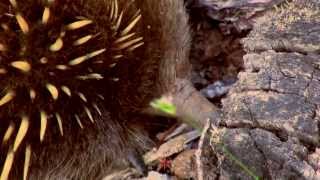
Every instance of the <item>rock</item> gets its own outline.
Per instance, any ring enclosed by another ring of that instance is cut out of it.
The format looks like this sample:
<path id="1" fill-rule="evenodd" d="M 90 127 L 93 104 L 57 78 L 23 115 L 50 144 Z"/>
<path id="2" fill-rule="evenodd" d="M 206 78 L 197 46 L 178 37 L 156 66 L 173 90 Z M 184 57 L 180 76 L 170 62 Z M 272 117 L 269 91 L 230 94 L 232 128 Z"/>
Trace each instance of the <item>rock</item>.
<path id="1" fill-rule="evenodd" d="M 255 20 L 254 28 L 247 38 L 243 39 L 244 46 L 247 51 L 253 52 L 270 50 L 291 52 L 310 53 L 315 53 L 319 54 L 320 48 L 320 37 L 319 28 L 320 24 L 319 11 L 320 2 L 316 0 L 295 0 L 292 2 L 288 3 L 280 8 L 270 11 L 263 16 Z"/>
<path id="2" fill-rule="evenodd" d="M 221 96 L 226 94 L 232 86 L 234 84 L 235 80 L 232 80 L 232 79 L 228 81 L 217 81 L 212 84 L 211 84 L 205 88 L 200 91 L 205 97 L 213 99 L 212 98 L 222 97 Z"/>
<path id="3" fill-rule="evenodd" d="M 263 16 L 255 19 L 253 29 L 245 39 L 241 40 L 247 53 L 244 57 L 244 69 L 238 76 L 238 81 L 233 86 L 226 97 L 222 102 L 222 111 L 221 122 L 226 130 L 225 133 L 221 133 L 221 142 L 233 156 L 241 162 L 256 175 L 264 179 L 299 179 L 314 180 L 319 179 L 319 151 L 320 141 L 319 132 L 320 108 L 320 68 L 320 2 L 316 0 L 294 0 L 278 8 L 270 10 Z M 252 179 L 251 175 L 238 166 L 236 162 L 230 160 L 230 154 L 220 151 L 215 152 L 219 160 L 218 168 L 220 172 L 220 179 Z"/>
<path id="4" fill-rule="evenodd" d="M 296 143 L 289 140 L 284 142 L 282 141 L 272 133 L 261 129 L 251 130 L 251 135 L 255 142 L 256 148 L 260 150 L 264 155 L 267 159 L 266 164 L 267 162 L 267 167 L 268 173 L 271 177 L 271 179 L 301 179 L 299 178 L 308 179 L 315 179 L 315 170 L 303 159 L 306 159 L 307 150 L 304 146 L 300 144 L 296 144 Z"/>
<path id="5" fill-rule="evenodd" d="M 215 20 L 221 21 L 220 27 L 224 34 L 230 34 L 232 28 L 240 32 L 246 31 L 252 29 L 252 19 L 256 16 L 260 15 L 264 11 L 271 9 L 275 6 L 283 2 L 285 0 L 222 0 L 224 1 L 218 0 L 197 0 L 199 5 L 206 7 L 207 11 L 207 16 Z"/>
<path id="6" fill-rule="evenodd" d="M 309 162 L 311 166 L 313 166 L 314 169 L 319 170 L 320 168 L 320 149 L 318 148 L 317 148 L 314 153 L 310 154 L 308 157 L 308 162 Z"/>
<path id="7" fill-rule="evenodd" d="M 149 176 L 140 180 L 174 180 L 174 179 L 167 175 L 158 173 L 159 172 L 151 171 L 150 171 L 148 175 Z"/>
<path id="8" fill-rule="evenodd" d="M 195 152 L 197 151 L 193 149 L 194 150 L 187 150 L 181 153 L 172 161 L 172 165 L 171 169 L 174 174 L 179 178 L 184 179 L 196 179 Z"/>
<path id="9" fill-rule="evenodd" d="M 265 170 L 264 164 L 265 158 L 261 152 L 256 148 L 255 142 L 251 136 L 249 129 L 227 129 L 222 136 L 221 140 L 223 143 L 223 145 L 216 145 L 215 149 L 222 151 L 218 156 L 224 156 L 218 159 L 222 159 L 220 171 L 220 179 L 245 179 L 249 180 L 253 178 L 247 173 L 233 160 L 231 156 L 226 153 L 222 148 L 224 148 L 228 151 L 237 159 L 247 167 L 251 172 L 260 177 L 264 177 L 264 168 Z"/>

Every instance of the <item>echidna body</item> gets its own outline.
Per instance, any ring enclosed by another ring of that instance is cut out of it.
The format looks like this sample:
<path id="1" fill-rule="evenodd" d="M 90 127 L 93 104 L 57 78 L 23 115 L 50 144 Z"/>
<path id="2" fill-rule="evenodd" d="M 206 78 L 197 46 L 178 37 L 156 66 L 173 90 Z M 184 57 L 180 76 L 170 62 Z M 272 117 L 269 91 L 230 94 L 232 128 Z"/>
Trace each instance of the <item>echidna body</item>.
<path id="1" fill-rule="evenodd" d="M 1 32 L 0 36 L 1 52 L 1 90 L 0 109 L 3 138 L 2 143 L 6 145 L 8 153 L 4 162 L 4 167 L 0 178 L 4 179 L 9 175 L 11 163 L 20 149 L 25 152 L 25 178 L 27 175 L 32 148 L 32 141 L 38 140 L 43 143 L 47 132 L 54 128 L 58 128 L 61 135 L 65 134 L 64 124 L 71 124 L 82 129 L 87 122 L 95 123 L 94 115 L 102 115 L 101 105 L 105 99 L 104 94 L 109 90 L 102 84 L 104 79 L 114 80 L 118 77 L 106 76 L 121 58 L 125 59 L 127 54 L 143 44 L 142 38 L 134 30 L 141 17 L 139 10 L 133 13 L 123 7 L 119 8 L 118 1 L 108 1 L 105 12 L 95 12 L 86 3 L 79 1 L 48 1 L 32 0 L 25 2 L 19 2 L 13 0 L 6 2 L 2 2 L 1 6 L 6 7 L 1 12 Z"/>
<path id="2" fill-rule="evenodd" d="M 1 154 L 0 162 L 2 166 L 0 179 L 89 179 L 101 177 L 115 167 L 120 167 L 127 163 L 127 155 L 143 149 L 147 140 L 143 129 L 136 120 L 144 117 L 138 115 L 139 109 L 148 104 L 152 97 L 159 94 L 158 87 L 154 84 L 157 80 L 160 62 L 163 57 L 175 59 L 181 54 L 185 56 L 185 44 L 177 45 L 184 42 L 184 37 L 171 38 L 177 35 L 174 28 L 178 27 L 187 31 L 186 22 L 186 17 L 177 17 L 174 22 L 166 22 L 169 16 L 165 11 L 181 12 L 176 15 L 184 15 L 182 2 L 172 2 L 168 0 L 161 2 L 156 1 L 99 0 L 5 0 L 0 2 L 0 118 L 1 124 L 0 128 Z M 173 48 L 167 42 L 172 40 L 176 41 Z M 142 120 L 142 125 L 150 124 Z M 166 16 L 162 20 L 161 13 Z M 170 48 L 170 52 L 165 52 Z"/>

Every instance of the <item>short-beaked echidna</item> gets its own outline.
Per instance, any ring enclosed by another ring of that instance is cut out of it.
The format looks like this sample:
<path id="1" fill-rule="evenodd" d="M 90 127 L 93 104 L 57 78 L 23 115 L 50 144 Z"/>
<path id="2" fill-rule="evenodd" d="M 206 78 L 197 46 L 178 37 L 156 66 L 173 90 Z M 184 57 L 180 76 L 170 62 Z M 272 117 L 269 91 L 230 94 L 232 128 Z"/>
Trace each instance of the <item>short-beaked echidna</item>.
<path id="1" fill-rule="evenodd" d="M 142 150 L 147 140 L 142 125 L 149 124 L 139 112 L 155 96 L 162 92 L 158 86 L 161 63 L 164 57 L 177 62 L 179 56 L 186 59 L 188 46 L 185 41 L 188 37 L 187 19 L 183 8 L 183 2 L 144 0 L 2 0 L 0 4 L 0 121 L 1 153 L 0 160 L 2 167 L 0 180 L 11 179 L 89 179 L 102 177 L 110 169 L 121 166 L 127 162 L 127 155 L 134 151 Z M 176 32 L 182 29 L 186 32 Z M 142 118 L 142 123 L 136 122 Z"/>

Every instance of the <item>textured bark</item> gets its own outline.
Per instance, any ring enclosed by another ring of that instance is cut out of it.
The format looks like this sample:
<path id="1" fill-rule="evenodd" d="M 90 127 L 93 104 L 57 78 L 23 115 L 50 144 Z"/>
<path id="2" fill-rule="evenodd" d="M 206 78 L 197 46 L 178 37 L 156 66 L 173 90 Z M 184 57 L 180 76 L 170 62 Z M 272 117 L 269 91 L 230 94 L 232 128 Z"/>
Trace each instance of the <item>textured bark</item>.
<path id="1" fill-rule="evenodd" d="M 271 10 L 261 17 L 255 20 L 254 27 L 250 34 L 242 42 L 247 53 L 244 57 L 245 70 L 238 75 L 239 79 L 223 102 L 222 124 L 226 127 L 221 135 L 221 139 L 227 149 L 253 172 L 264 179 L 320 179 L 318 154 L 319 142 L 319 107 L 320 73 L 319 69 L 320 49 L 320 18 L 319 1 L 305 1 L 296 0 L 284 4 L 280 8 Z M 248 179 L 252 178 L 223 153 L 216 153 L 221 160 L 219 179 Z"/>

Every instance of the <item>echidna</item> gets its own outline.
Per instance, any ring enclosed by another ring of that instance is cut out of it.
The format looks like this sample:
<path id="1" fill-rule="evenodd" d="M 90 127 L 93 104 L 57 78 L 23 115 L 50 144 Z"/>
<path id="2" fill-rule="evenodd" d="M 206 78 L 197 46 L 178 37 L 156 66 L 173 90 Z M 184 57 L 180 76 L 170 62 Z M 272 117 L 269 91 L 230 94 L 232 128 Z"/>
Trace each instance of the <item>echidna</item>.
<path id="1" fill-rule="evenodd" d="M 0 5 L 0 118 L 1 155 L 0 161 L 2 165 L 1 180 L 10 179 L 61 179 L 65 178 L 76 179 L 89 179 L 102 177 L 108 168 L 122 166 L 127 160 L 128 154 L 143 149 L 146 138 L 142 125 L 149 124 L 143 115 L 139 115 L 139 109 L 144 108 L 153 96 L 157 96 L 161 91 L 156 85 L 161 61 L 167 54 L 175 61 L 179 55 L 186 59 L 188 46 L 185 46 L 186 33 L 183 31 L 180 38 L 175 28 L 188 30 L 182 2 L 147 0 L 27 0 L 23 1 L 13 0 L 1 0 Z M 142 118 L 142 124 L 135 121 Z M 169 15 L 166 11 L 173 11 Z M 169 43 L 172 39 L 173 47 Z"/>

